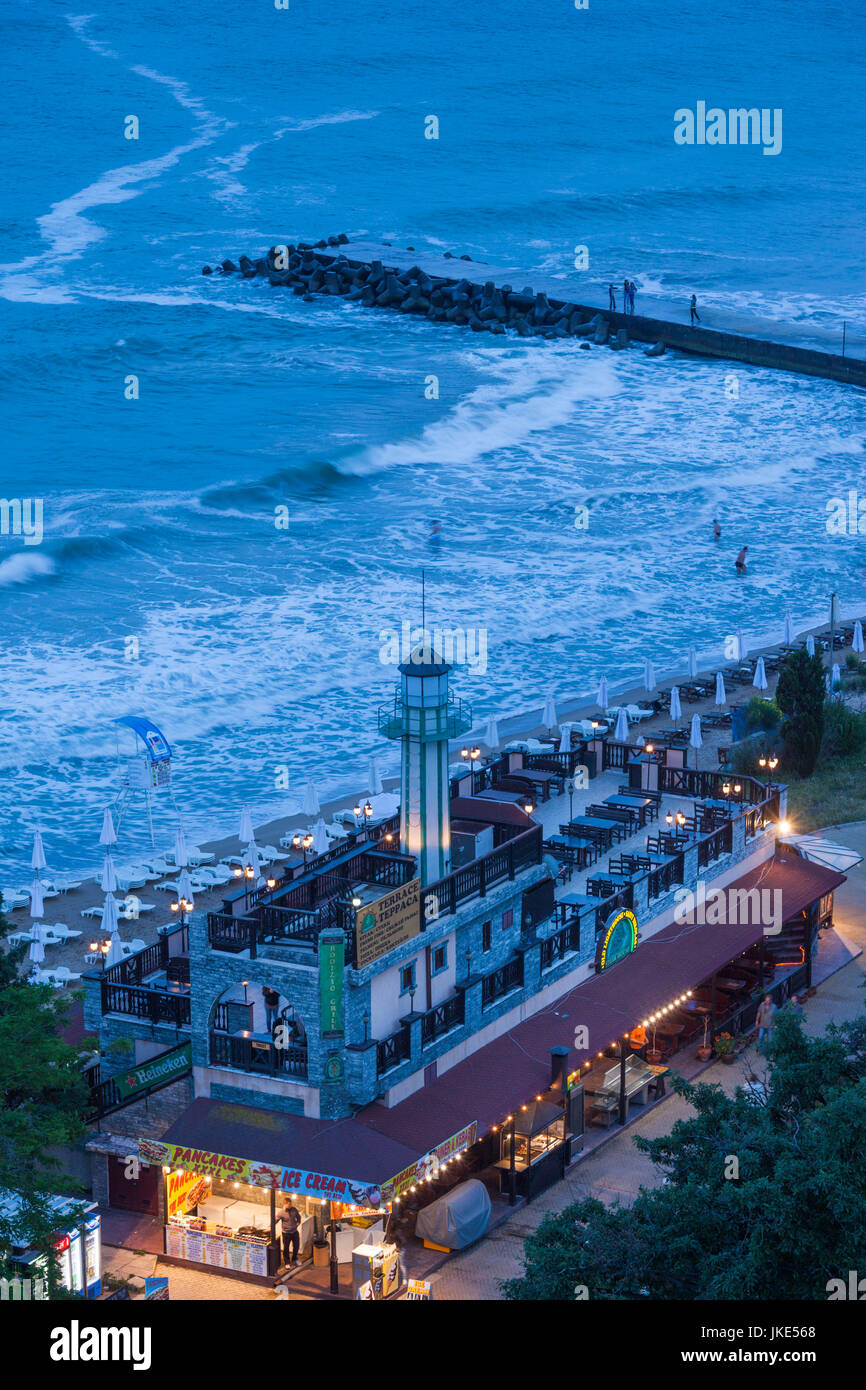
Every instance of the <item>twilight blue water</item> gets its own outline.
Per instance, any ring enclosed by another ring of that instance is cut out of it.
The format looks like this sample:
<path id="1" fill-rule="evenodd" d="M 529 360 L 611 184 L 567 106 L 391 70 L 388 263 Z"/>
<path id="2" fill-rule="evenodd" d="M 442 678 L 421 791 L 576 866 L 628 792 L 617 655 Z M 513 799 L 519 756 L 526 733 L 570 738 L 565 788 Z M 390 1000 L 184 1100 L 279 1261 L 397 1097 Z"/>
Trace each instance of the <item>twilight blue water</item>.
<path id="1" fill-rule="evenodd" d="M 7 791 L 0 823 L 0 883 L 25 880 L 28 836 L 40 819 L 52 868 L 96 863 L 101 808 L 117 787 L 113 718 L 147 712 L 176 744 L 174 795 L 192 835 L 231 830 L 244 801 L 260 816 L 292 808 L 308 774 L 325 790 L 363 785 L 368 753 L 381 750 L 374 717 L 395 676 L 379 659 L 381 629 L 419 618 L 419 567 L 428 566 L 429 613 L 440 622 L 488 631 L 488 672 L 457 671 L 454 685 L 482 718 L 611 679 L 677 663 L 690 641 L 707 652 L 738 629 L 755 639 L 779 632 L 786 607 L 800 622 L 823 618 L 832 586 L 852 610 L 866 595 L 864 539 L 828 536 L 825 503 L 863 483 L 863 393 L 830 383 L 739 367 L 736 397 L 725 388 L 725 366 L 670 355 L 662 363 L 565 344 L 493 340 L 326 300 L 307 305 L 262 283 L 200 277 L 202 263 L 340 231 L 421 251 L 447 248 L 542 275 L 573 278 L 574 246 L 589 247 L 584 300 L 605 304 L 607 281 L 637 280 L 639 311 L 681 314 L 695 290 L 705 321 L 838 351 L 845 319 L 849 352 L 866 357 L 862 110 L 855 9 L 800 0 L 664 6 L 597 0 L 580 12 L 566 0 L 327 5 L 151 3 L 102 7 L 7 0 L 3 72 L 7 229 L 2 255 L 4 452 L 0 496 L 44 499 L 43 543 L 0 535 L 1 760 Z M 782 108 L 783 150 L 675 145 L 673 111 L 697 103 Z M 141 811 L 123 824 L 122 856 L 145 844 Z M 734 579 L 732 555 L 747 542 L 753 562 L 746 582 Z M 428 547 L 431 518 L 442 521 L 442 550 Z M 173 809 L 158 810 L 159 842 L 166 842 Z M 423 138 L 428 115 L 439 116 L 439 141 Z M 573 527 L 577 505 L 589 505 L 588 530 Z M 139 140 L 123 138 L 127 116 L 139 117 Z M 719 547 L 708 540 L 714 515 L 724 524 Z M 284 765 L 293 777 L 288 796 L 275 785 Z M 140 381 L 137 401 L 123 395 L 130 374 Z M 428 376 L 439 377 L 439 399 L 424 396 Z M 288 507 L 288 531 L 273 524 L 279 506 Z"/>

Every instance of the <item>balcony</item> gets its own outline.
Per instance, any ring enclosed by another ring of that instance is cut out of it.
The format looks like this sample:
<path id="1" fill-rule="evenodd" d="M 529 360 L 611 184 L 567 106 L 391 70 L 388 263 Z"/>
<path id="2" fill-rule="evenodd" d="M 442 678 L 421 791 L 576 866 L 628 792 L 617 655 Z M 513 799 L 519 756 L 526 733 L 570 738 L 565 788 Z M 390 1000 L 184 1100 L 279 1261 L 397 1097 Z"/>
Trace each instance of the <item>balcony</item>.
<path id="1" fill-rule="evenodd" d="M 105 969 L 88 972 L 87 979 L 99 982 L 101 1014 L 118 1014 L 153 1024 L 165 1024 L 180 1029 L 190 1027 L 190 982 L 188 944 L 188 927 L 183 924 L 140 951 Z"/>
<path id="2" fill-rule="evenodd" d="M 392 739 L 411 737 L 421 743 L 437 742 L 456 739 L 466 733 L 472 726 L 471 706 L 449 693 L 447 704 L 422 708 L 410 707 L 404 704 L 399 689 L 392 700 L 378 708 L 378 727 L 383 736 Z"/>
<path id="3" fill-rule="evenodd" d="M 455 1028 L 462 1027 L 465 1019 L 465 996 L 462 991 L 453 997 L 434 1007 L 421 1016 L 421 1046 L 426 1047 Z"/>
<path id="4" fill-rule="evenodd" d="M 190 1028 L 190 997 L 187 986 L 185 990 L 176 990 L 154 985 L 137 986 L 120 984 L 104 978 L 101 982 L 101 1008 L 103 1016 L 110 1013 L 124 1015 L 154 1024 L 167 1024 L 176 1028 Z"/>
<path id="5" fill-rule="evenodd" d="M 377 1043 L 377 1075 L 381 1076 L 410 1058 L 411 1054 L 411 1041 L 409 1027 L 405 1025 L 394 1033 Z"/>
<path id="6" fill-rule="evenodd" d="M 280 1079 L 295 1079 L 306 1080 L 308 1073 L 308 1051 L 306 1045 L 297 1045 L 277 1048 L 270 1040 L 215 1031 L 210 1032 L 210 1061 L 213 1066 L 228 1067 L 248 1073 L 268 1076 Z"/>
<path id="7" fill-rule="evenodd" d="M 482 1012 L 511 992 L 523 988 L 524 976 L 524 958 L 522 954 L 514 957 L 504 965 L 482 978 Z"/>
<path id="8" fill-rule="evenodd" d="M 476 897 L 484 897 L 489 887 L 505 879 L 513 880 L 518 872 L 529 865 L 541 863 L 543 830 L 541 825 L 532 825 L 488 854 L 457 870 L 423 890 L 423 899 L 426 904 L 434 897 L 438 916 L 453 914 L 463 902 Z"/>

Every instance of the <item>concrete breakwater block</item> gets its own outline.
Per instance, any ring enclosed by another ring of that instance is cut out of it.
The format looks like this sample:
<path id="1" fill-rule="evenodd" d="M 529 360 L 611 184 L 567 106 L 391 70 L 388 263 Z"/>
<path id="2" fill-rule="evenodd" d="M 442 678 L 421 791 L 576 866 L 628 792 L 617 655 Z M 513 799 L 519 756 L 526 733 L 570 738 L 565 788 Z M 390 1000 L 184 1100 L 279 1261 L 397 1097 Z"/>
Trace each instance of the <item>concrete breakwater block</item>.
<path id="1" fill-rule="evenodd" d="M 610 329 L 607 321 L 602 320 L 597 327 L 595 334 L 592 340 L 596 345 L 604 345 L 608 341 Z"/>
<path id="2" fill-rule="evenodd" d="M 649 347 L 644 349 L 644 355 L 651 357 L 659 357 L 665 354 L 665 345 L 663 341 L 658 341 Z"/>

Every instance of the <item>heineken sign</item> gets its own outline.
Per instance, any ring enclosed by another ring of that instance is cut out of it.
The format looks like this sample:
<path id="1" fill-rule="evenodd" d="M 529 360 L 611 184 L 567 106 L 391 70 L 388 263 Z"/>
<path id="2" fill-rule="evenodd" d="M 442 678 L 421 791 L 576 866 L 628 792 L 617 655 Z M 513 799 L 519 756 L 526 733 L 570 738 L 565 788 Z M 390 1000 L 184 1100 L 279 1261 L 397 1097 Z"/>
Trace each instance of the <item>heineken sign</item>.
<path id="1" fill-rule="evenodd" d="M 599 937 L 596 955 L 596 969 L 601 971 L 616 963 L 632 952 L 637 944 L 638 930 L 636 916 L 630 909 L 616 910 L 608 919 Z"/>
<path id="2" fill-rule="evenodd" d="M 155 1085 L 163 1085 L 184 1075 L 192 1068 L 191 1043 L 186 1044 L 163 1055 L 159 1055 L 129 1071 L 117 1075 L 114 1079 L 119 1094 L 124 1099 Z"/>

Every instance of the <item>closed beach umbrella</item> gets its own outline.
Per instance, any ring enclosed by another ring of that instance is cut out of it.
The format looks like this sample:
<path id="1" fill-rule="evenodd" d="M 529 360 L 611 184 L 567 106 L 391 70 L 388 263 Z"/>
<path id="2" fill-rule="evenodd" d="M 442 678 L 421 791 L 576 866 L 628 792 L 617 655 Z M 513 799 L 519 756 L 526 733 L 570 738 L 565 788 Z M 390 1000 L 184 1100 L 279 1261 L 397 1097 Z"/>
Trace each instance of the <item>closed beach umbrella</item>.
<path id="1" fill-rule="evenodd" d="M 602 676 L 600 683 L 597 698 L 597 702 L 602 710 L 606 710 L 609 698 L 608 689 L 608 682 L 606 676 Z"/>
<path id="2" fill-rule="evenodd" d="M 741 661 L 745 660 L 748 651 L 741 631 L 737 633 L 737 658 Z"/>
<path id="3" fill-rule="evenodd" d="M 671 690 L 670 695 L 670 719 L 675 720 L 681 719 L 682 714 L 681 705 L 678 687 L 674 686 Z"/>
<path id="4" fill-rule="evenodd" d="M 557 713 L 553 694 L 549 693 L 546 697 L 543 710 L 542 719 L 542 725 L 549 730 L 558 725 Z"/>
<path id="5" fill-rule="evenodd" d="M 318 794 L 315 786 L 312 780 L 308 780 L 304 792 L 302 807 L 304 814 L 311 817 L 319 814 L 320 810 L 320 806 Z"/>
<path id="6" fill-rule="evenodd" d="M 100 885 L 103 892 L 112 893 L 117 890 L 117 881 L 114 864 L 110 852 L 106 852 L 100 881 Z"/>
<path id="7" fill-rule="evenodd" d="M 852 643 L 852 650 L 856 653 L 862 653 L 864 650 L 864 642 L 861 621 L 857 620 L 854 625 L 854 629 Z"/>
<path id="8" fill-rule="evenodd" d="M 108 968 L 118 963 L 124 959 L 118 927 L 117 902 L 111 894 L 106 894 L 102 923 L 102 931 L 110 937 L 109 949 L 105 957 L 105 964 Z"/>
<path id="9" fill-rule="evenodd" d="M 716 675 L 715 704 L 720 706 L 727 704 L 723 674 L 720 670 Z"/>
<path id="10" fill-rule="evenodd" d="M 248 807 L 243 807 L 241 814 L 238 835 L 239 840 L 243 843 L 247 844 L 254 839 L 254 831 L 250 812 Z"/>
<path id="11" fill-rule="evenodd" d="M 784 637 L 785 645 L 791 645 L 792 641 L 792 621 L 790 611 L 786 609 L 785 620 L 785 635 Z"/>
<path id="12" fill-rule="evenodd" d="M 814 637 L 811 633 L 807 635 L 806 644 L 806 648 L 807 654 L 811 657 L 815 657 L 815 642 Z"/>
<path id="13" fill-rule="evenodd" d="M 833 663 L 832 668 L 832 686 L 841 685 L 841 674 L 840 665 L 837 663 Z"/>
<path id="14" fill-rule="evenodd" d="M 753 681 L 753 687 L 761 691 L 767 690 L 768 684 L 763 657 L 759 657 L 757 661 Z"/>
<path id="15" fill-rule="evenodd" d="M 37 876 L 34 880 L 30 890 L 30 913 L 31 917 L 42 917 L 44 910 L 42 886 Z"/>
<path id="16" fill-rule="evenodd" d="M 371 757 L 369 761 L 368 770 L 368 792 L 372 795 L 380 795 L 383 789 L 381 776 L 379 772 L 376 757 Z"/>
<path id="17" fill-rule="evenodd" d="M 698 769 L 698 750 L 702 747 L 703 743 L 701 728 L 700 716 L 695 713 L 692 717 L 689 740 L 690 745 L 695 751 L 695 768 Z"/>
<path id="18" fill-rule="evenodd" d="M 613 736 L 616 741 L 623 742 L 627 741 L 629 725 L 627 714 L 625 708 L 621 706 L 618 710 L 616 722 Z"/>
<path id="19" fill-rule="evenodd" d="M 188 864 L 188 853 L 184 833 L 182 827 L 178 827 L 175 834 L 174 854 L 176 867 L 183 868 Z"/>
<path id="20" fill-rule="evenodd" d="M 179 875 L 176 886 L 176 891 L 178 899 L 183 898 L 193 903 L 193 893 L 191 881 L 188 870 L 185 866 Z"/>
<path id="21" fill-rule="evenodd" d="M 110 808 L 105 808 L 101 833 L 99 839 L 100 845 L 111 845 L 116 843 L 116 836 L 111 812 Z"/>
<path id="22" fill-rule="evenodd" d="M 34 835 L 33 848 L 31 860 L 31 867 L 37 871 L 46 867 L 46 862 L 41 834 L 41 830 L 37 829 Z"/>
<path id="23" fill-rule="evenodd" d="M 484 740 L 488 747 L 494 749 L 498 749 L 500 738 L 496 717 L 490 716 L 487 721 Z"/>
<path id="24" fill-rule="evenodd" d="M 697 654 L 694 645 L 691 645 L 689 649 L 689 674 L 691 679 L 695 679 L 698 674 L 698 667 Z"/>
<path id="25" fill-rule="evenodd" d="M 315 824 L 313 831 L 313 849 L 316 855 L 325 854 L 329 847 L 329 842 L 325 825 L 324 819 L 320 817 Z"/>
<path id="26" fill-rule="evenodd" d="M 29 950 L 29 959 L 36 964 L 40 963 L 45 957 L 41 923 L 37 920 L 43 916 L 44 909 L 41 884 L 39 883 L 38 870 L 31 891 L 30 915 L 33 920 L 33 924 L 31 928 L 31 942 Z M 41 837 L 38 844 L 41 851 Z M 36 856 L 36 850 L 34 845 L 34 859 Z M 43 863 L 41 867 L 45 867 L 43 856 Z"/>
<path id="27" fill-rule="evenodd" d="M 31 932 L 31 941 L 28 954 L 29 960 L 37 965 L 45 960 L 45 954 L 42 936 L 42 929 L 39 923 L 34 922 Z"/>
<path id="28" fill-rule="evenodd" d="M 571 724 L 564 724 L 561 729 L 561 735 L 558 753 L 566 753 L 570 751 L 571 747 Z"/>
<path id="29" fill-rule="evenodd" d="M 656 678 L 654 668 L 654 663 L 650 660 L 644 660 L 644 687 L 647 693 L 652 693 L 656 688 Z"/>

